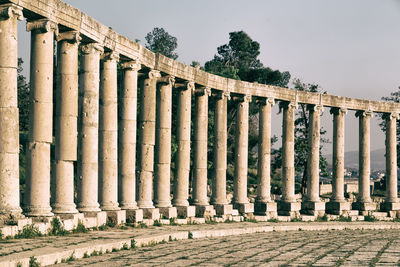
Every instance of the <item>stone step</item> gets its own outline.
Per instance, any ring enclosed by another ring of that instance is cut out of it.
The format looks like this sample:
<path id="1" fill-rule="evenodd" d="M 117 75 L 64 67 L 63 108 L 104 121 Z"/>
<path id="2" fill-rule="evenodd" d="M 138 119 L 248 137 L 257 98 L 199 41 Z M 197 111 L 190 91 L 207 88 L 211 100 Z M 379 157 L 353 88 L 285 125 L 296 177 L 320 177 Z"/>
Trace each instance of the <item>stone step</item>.
<path id="1" fill-rule="evenodd" d="M 359 211 L 357 210 L 349 210 L 348 213 L 349 216 L 358 216 L 359 215 Z"/>
<path id="2" fill-rule="evenodd" d="M 300 217 L 302 221 L 308 222 L 313 221 L 316 219 L 316 216 L 308 215 L 301 215 L 301 217 Z"/>
<path id="3" fill-rule="evenodd" d="M 232 214 L 230 215 L 234 216 L 238 216 L 239 215 L 239 211 L 236 209 L 232 209 Z"/>
<path id="4" fill-rule="evenodd" d="M 384 217 L 388 217 L 388 213 L 386 212 L 372 212 L 371 214 L 372 216 L 381 218 Z"/>
<path id="5" fill-rule="evenodd" d="M 289 216 L 277 216 L 278 221 L 285 222 L 289 222 L 291 219 L 291 217 Z"/>

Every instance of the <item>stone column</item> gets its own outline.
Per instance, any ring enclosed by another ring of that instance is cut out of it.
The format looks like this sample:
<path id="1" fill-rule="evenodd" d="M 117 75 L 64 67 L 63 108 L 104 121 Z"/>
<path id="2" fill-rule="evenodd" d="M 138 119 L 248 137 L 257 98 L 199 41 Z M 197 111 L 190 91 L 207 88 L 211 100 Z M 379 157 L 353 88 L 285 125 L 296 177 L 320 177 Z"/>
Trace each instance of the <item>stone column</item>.
<path id="1" fill-rule="evenodd" d="M 128 210 L 132 210 L 137 209 L 136 197 L 136 177 L 135 173 L 136 159 L 136 144 L 137 122 L 137 91 L 138 71 L 142 66 L 136 61 L 128 61 L 121 64 L 123 71 L 123 89 L 121 93 L 121 109 L 119 131 L 119 154 L 118 158 L 119 168 L 119 201 L 121 209 Z"/>
<path id="2" fill-rule="evenodd" d="M 358 197 L 357 202 L 353 203 L 353 208 L 361 211 L 376 210 L 376 205 L 372 201 L 370 194 L 370 120 L 373 114 L 372 111 L 357 111 L 355 116 L 359 117 L 359 193 Z"/>
<path id="3" fill-rule="evenodd" d="M 386 138 L 385 142 L 386 148 L 386 195 L 385 202 L 381 204 L 381 209 L 387 211 L 400 210 L 400 204 L 398 201 L 398 189 L 397 166 L 397 121 L 399 118 L 399 113 L 392 113 L 390 114 L 384 114 L 383 118 L 385 119 L 386 123 Z"/>
<path id="4" fill-rule="evenodd" d="M 271 107 L 275 103 L 274 99 L 263 98 L 258 100 L 259 108 L 259 129 L 258 152 L 258 175 L 257 196 L 255 204 L 255 214 L 265 215 L 269 214 L 276 217 L 277 207 L 276 203 L 271 200 Z"/>
<path id="5" fill-rule="evenodd" d="M 78 143 L 78 189 L 78 201 L 77 205 L 80 212 L 91 212 L 95 213 L 100 212 L 98 200 L 98 148 L 99 118 L 99 107 L 100 55 L 104 50 L 99 44 L 91 43 L 81 46 L 81 68 L 79 76 L 79 105 L 78 130 L 79 134 Z"/>
<path id="6" fill-rule="evenodd" d="M 323 215 L 325 208 L 325 203 L 320 201 L 319 192 L 319 172 L 320 174 L 319 164 L 320 152 L 319 154 L 320 146 L 320 116 L 323 106 L 317 105 L 308 105 L 309 117 L 308 147 L 309 150 L 307 162 L 307 191 L 305 199 L 302 203 L 302 210 L 309 214 L 314 215 Z"/>
<path id="7" fill-rule="evenodd" d="M 53 200 L 52 207 L 55 214 L 71 214 L 78 213 L 74 200 L 74 163 L 77 159 L 77 128 L 78 106 L 78 45 L 81 38 L 78 31 L 60 33 L 57 37 L 58 44 L 57 49 L 57 55 L 56 100 L 56 113 L 55 138 L 56 142 L 55 147 L 55 175 L 53 175 L 54 183 Z"/>
<path id="8" fill-rule="evenodd" d="M 235 147 L 235 164 L 234 187 L 234 197 L 233 201 L 235 209 L 238 209 L 240 214 L 250 213 L 254 213 L 254 205 L 250 203 L 247 197 L 247 188 L 248 166 L 248 142 L 249 120 L 249 104 L 251 101 L 251 95 L 245 95 L 237 99 L 237 105 Z"/>
<path id="9" fill-rule="evenodd" d="M 228 215 L 232 213 L 232 205 L 228 205 L 226 194 L 226 182 L 227 160 L 227 102 L 230 97 L 229 92 L 218 91 L 216 94 L 216 99 L 214 115 L 214 176 L 212 192 L 212 197 L 211 202 L 214 206 L 216 210 L 217 215 Z"/>
<path id="10" fill-rule="evenodd" d="M 119 55 L 114 52 L 104 53 L 101 65 L 100 88 L 100 105 L 99 114 L 100 114 L 99 135 L 99 197 L 101 209 L 105 211 L 113 211 L 120 210 L 118 203 L 118 148 L 118 133 L 117 100 L 117 63 L 119 59 Z"/>
<path id="11" fill-rule="evenodd" d="M 344 117 L 348 110 L 341 108 L 332 108 L 330 112 L 333 116 L 333 160 L 332 158 L 333 166 L 332 189 L 332 196 L 330 200 L 326 205 L 327 212 L 333 214 L 340 215 L 350 210 L 350 203 L 345 201 L 344 194 L 344 132 L 345 122 Z"/>
<path id="12" fill-rule="evenodd" d="M 295 110 L 297 107 L 297 103 L 287 102 L 281 102 L 280 105 L 281 109 L 283 109 L 283 117 L 282 140 L 282 199 L 278 203 L 278 213 L 284 215 L 296 216 L 301 207 L 301 203 L 296 202 L 295 193 L 295 178 L 294 155 L 295 157 L 294 148 L 294 131 L 295 127 L 294 123 L 295 119 Z"/>
<path id="13" fill-rule="evenodd" d="M 156 131 L 155 158 L 155 171 L 154 194 L 154 202 L 156 207 L 159 208 L 161 214 L 166 218 L 173 218 L 177 216 L 177 212 L 175 207 L 171 207 L 171 202 L 170 191 L 171 185 L 170 181 L 171 163 L 171 138 L 172 116 L 172 88 L 175 82 L 175 78 L 172 76 L 165 76 L 159 79 L 160 83 L 158 86 L 159 92 L 157 95 Z"/>
<path id="14" fill-rule="evenodd" d="M 25 199 L 25 211 L 27 216 L 52 216 L 50 204 L 50 146 L 52 142 L 53 110 L 53 66 L 54 36 L 58 29 L 57 24 L 46 19 L 43 19 L 27 23 L 27 31 L 31 31 L 31 42 L 30 95 L 30 119 L 29 144 L 27 162 L 27 175 Z"/>
<path id="15" fill-rule="evenodd" d="M 139 176 L 138 205 L 140 209 L 145 209 L 144 217 L 150 217 L 156 219 L 158 214 L 159 217 L 158 210 L 154 209 L 152 198 L 153 176 L 154 166 L 153 168 L 154 158 L 155 132 L 156 116 L 156 89 L 157 81 L 161 76 L 159 71 L 153 70 L 149 72 L 147 77 L 141 82 L 141 108 L 139 124 Z"/>
<path id="16" fill-rule="evenodd" d="M 0 5 L 0 82 L 0 131 L 1 132 L 0 145 L 0 218 L 2 214 L 10 218 L 20 218 L 21 216 L 19 185 L 19 127 L 18 104 L 17 98 L 18 94 L 17 70 L 18 66 L 18 46 L 17 21 L 23 19 L 22 8 L 12 4 Z"/>
<path id="17" fill-rule="evenodd" d="M 195 88 L 194 82 L 186 82 L 184 86 L 177 87 L 178 91 L 178 114 L 177 133 L 176 137 L 178 146 L 176 158 L 176 173 L 174 181 L 174 191 L 172 203 L 177 208 L 178 214 L 183 217 L 195 217 L 195 208 L 191 206 L 189 213 L 188 211 L 189 201 L 188 203 L 189 189 L 190 161 L 190 146 L 191 124 L 191 96 Z"/>

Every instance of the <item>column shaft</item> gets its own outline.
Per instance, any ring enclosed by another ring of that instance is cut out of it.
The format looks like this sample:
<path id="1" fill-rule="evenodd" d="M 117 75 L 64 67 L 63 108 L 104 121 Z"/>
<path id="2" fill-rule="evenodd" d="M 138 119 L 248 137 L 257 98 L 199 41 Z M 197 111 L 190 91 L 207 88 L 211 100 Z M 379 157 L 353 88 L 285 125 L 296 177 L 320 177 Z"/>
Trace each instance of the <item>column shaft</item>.
<path id="1" fill-rule="evenodd" d="M 251 96 L 247 95 L 240 99 L 237 105 L 237 111 L 236 132 L 235 145 L 236 149 L 235 154 L 235 165 L 234 188 L 234 204 L 240 204 L 249 203 L 247 196 L 247 186 L 248 164 L 248 142 L 249 120 L 249 103 L 251 100 Z"/>
<path id="2" fill-rule="evenodd" d="M 101 66 L 100 91 L 100 116 L 99 139 L 99 197 L 101 209 L 105 211 L 119 210 L 118 203 L 118 148 L 118 143 L 117 139 L 118 135 L 117 98 L 117 63 L 119 59 L 118 55 L 112 52 L 105 54 Z"/>
<path id="3" fill-rule="evenodd" d="M 156 145 L 155 173 L 154 194 L 154 202 L 156 207 L 171 207 L 170 189 L 171 155 L 171 138 L 172 116 L 172 87 L 174 83 L 174 77 L 165 77 L 167 80 L 159 86 L 159 93 L 157 97 Z"/>
<path id="4" fill-rule="evenodd" d="M 77 213 L 76 207 L 74 203 L 74 162 L 77 158 L 77 127 L 78 105 L 78 45 L 80 37 L 78 32 L 64 32 L 57 37 L 58 41 L 58 50 L 56 101 L 56 121 L 55 130 L 56 134 L 55 157 L 55 178 L 53 175 L 53 180 L 54 186 L 52 207 L 54 213 L 64 214 L 69 213 Z"/>
<path id="5" fill-rule="evenodd" d="M 218 92 L 218 93 L 215 105 L 214 118 L 214 176 L 212 192 L 212 204 L 221 205 L 227 205 L 226 190 L 226 181 L 227 159 L 227 101 L 229 97 L 229 92 Z"/>
<path id="6" fill-rule="evenodd" d="M 307 164 L 307 200 L 313 202 L 320 202 L 319 193 L 319 160 L 320 138 L 320 115 L 322 106 L 309 106 L 309 123 L 308 142 L 308 146 L 309 150 Z"/>
<path id="7" fill-rule="evenodd" d="M 295 126 L 294 123 L 295 117 L 294 113 L 295 109 L 295 104 L 288 102 L 282 102 L 281 105 L 283 109 L 283 118 L 282 141 L 282 202 L 295 202 L 295 179 L 294 156 L 294 130 Z"/>
<path id="8" fill-rule="evenodd" d="M 370 120 L 373 112 L 365 111 L 358 111 L 355 115 L 359 117 L 359 192 L 358 201 L 363 203 L 367 203 L 372 202 L 370 195 Z"/>
<path id="9" fill-rule="evenodd" d="M 398 181 L 397 176 L 397 124 L 398 114 L 385 114 L 386 124 L 386 197 L 385 202 L 392 203 L 398 203 L 398 190 L 397 185 Z"/>
<path id="10" fill-rule="evenodd" d="M 345 128 L 344 120 L 344 116 L 347 111 L 343 109 L 337 108 L 332 108 L 331 111 L 334 117 L 333 118 L 333 160 L 332 158 L 333 166 L 332 193 L 331 201 L 338 202 L 342 202 L 345 200 L 344 197 L 344 126 Z"/>
<path id="11" fill-rule="evenodd" d="M 100 212 L 98 200 L 98 148 L 99 118 L 99 107 L 100 55 L 103 51 L 103 48 L 97 44 L 86 44 L 81 47 L 81 72 L 79 76 L 79 115 L 78 119 L 79 133 L 78 144 L 79 150 L 78 159 L 78 209 L 82 212 Z"/>
<path id="12" fill-rule="evenodd" d="M 1 131 L 0 145 L 0 214 L 10 215 L 18 217 L 21 216 L 19 185 L 19 131 L 18 100 L 17 102 L 18 92 L 17 72 L 18 66 L 18 46 L 17 21 L 23 19 L 22 8 L 12 4 L 0 5 L 0 82 L 0 133 Z"/>
<path id="13" fill-rule="evenodd" d="M 270 193 L 271 189 L 271 128 L 271 106 L 274 101 L 271 99 L 260 100 L 259 113 L 259 130 L 258 153 L 258 176 L 257 197 L 256 201 L 262 203 L 266 203 L 271 201 L 271 197 Z"/>
<path id="14" fill-rule="evenodd" d="M 211 93 L 211 88 L 203 88 L 196 96 L 196 117 L 194 127 L 194 159 L 193 166 L 194 170 L 193 177 L 193 203 L 198 206 L 204 206 L 208 205 L 207 192 L 207 164 L 208 142 L 208 97 Z"/>
<path id="15" fill-rule="evenodd" d="M 137 208 L 136 197 L 136 176 L 135 172 L 136 160 L 136 146 L 137 124 L 137 87 L 139 63 L 135 61 L 130 61 L 122 63 L 123 75 L 123 87 L 121 101 L 121 108 L 119 134 L 119 154 L 118 158 L 119 168 L 119 191 L 119 202 L 122 209 L 129 210 Z"/>
<path id="16" fill-rule="evenodd" d="M 53 65 L 54 35 L 57 30 L 57 25 L 49 20 L 44 19 L 27 23 L 27 30 L 31 32 L 31 47 L 30 90 L 30 119 L 29 142 L 27 165 L 27 191 L 25 195 L 25 211 L 28 216 L 52 216 L 50 204 L 50 146 L 52 142 L 53 110 Z"/>
<path id="17" fill-rule="evenodd" d="M 148 73 L 148 77 L 142 81 L 141 90 L 141 109 L 139 125 L 140 134 L 139 135 L 139 156 L 140 154 L 139 162 L 140 170 L 139 179 L 138 206 L 141 208 L 153 208 L 152 196 L 153 178 L 153 172 L 155 136 L 156 110 L 156 91 L 157 79 L 160 78 L 160 72 L 153 70 Z"/>
<path id="18" fill-rule="evenodd" d="M 191 95 L 194 90 L 194 82 L 187 82 L 184 87 L 180 88 L 178 98 L 178 114 L 177 137 L 178 150 L 176 157 L 176 172 L 174 184 L 173 206 L 189 206 L 188 198 L 189 192 L 190 157 L 191 114 Z"/>

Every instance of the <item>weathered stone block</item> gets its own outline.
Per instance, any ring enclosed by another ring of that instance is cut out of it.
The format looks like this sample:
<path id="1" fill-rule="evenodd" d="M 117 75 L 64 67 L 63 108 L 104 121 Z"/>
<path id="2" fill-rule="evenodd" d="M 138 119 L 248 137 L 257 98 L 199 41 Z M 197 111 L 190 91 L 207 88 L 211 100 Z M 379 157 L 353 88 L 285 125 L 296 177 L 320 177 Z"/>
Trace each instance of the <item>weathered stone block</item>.
<path id="1" fill-rule="evenodd" d="M 234 209 L 237 209 L 240 214 L 253 213 L 254 211 L 254 204 L 252 203 L 236 203 L 233 205 Z"/>
<path id="2" fill-rule="evenodd" d="M 159 220 L 160 216 L 159 209 L 157 208 L 143 208 L 143 218 L 146 219 L 155 220 Z"/>
<path id="3" fill-rule="evenodd" d="M 383 211 L 395 211 L 400 210 L 400 202 L 395 203 L 391 202 L 393 203 L 388 202 L 384 202 L 380 204 L 380 209 Z"/>
<path id="4" fill-rule="evenodd" d="M 102 225 L 105 225 L 107 221 L 107 213 L 103 211 L 99 211 L 101 212 L 83 212 L 84 216 L 84 225 L 87 227 L 98 227 Z"/>
<path id="5" fill-rule="evenodd" d="M 159 209 L 158 207 L 161 218 L 169 219 L 172 218 L 176 218 L 178 215 L 177 208 L 175 207 L 160 207 Z"/>
<path id="6" fill-rule="evenodd" d="M 176 207 L 177 211 L 178 217 L 184 218 L 195 217 L 196 213 L 196 207 L 194 206 L 188 206 L 184 207 L 180 206 L 182 207 Z"/>
<path id="7" fill-rule="evenodd" d="M 301 209 L 304 214 L 312 215 L 314 216 L 323 215 L 325 210 L 325 202 L 317 202 L 305 201 L 301 203 Z"/>
<path id="8" fill-rule="evenodd" d="M 279 201 L 277 204 L 278 212 L 281 211 L 300 211 L 301 207 L 301 203 L 299 202 L 289 202 Z"/>
<path id="9" fill-rule="evenodd" d="M 143 219 L 143 210 L 139 209 L 136 209 L 132 210 L 126 210 L 126 222 L 133 223 L 141 222 Z"/>
<path id="10" fill-rule="evenodd" d="M 124 210 L 119 210 L 115 211 L 106 211 L 107 215 L 107 220 L 112 222 L 113 224 L 118 225 L 126 222 L 126 211 Z"/>
<path id="11" fill-rule="evenodd" d="M 232 214 L 233 206 L 229 204 L 215 204 L 214 207 L 217 216 L 228 215 Z"/>
<path id="12" fill-rule="evenodd" d="M 342 215 L 344 211 L 349 211 L 351 208 L 351 203 L 349 202 L 337 202 L 331 201 L 326 203 L 326 212 L 330 214 L 337 215 Z"/>
<path id="13" fill-rule="evenodd" d="M 369 211 L 376 210 L 377 208 L 377 204 L 372 202 L 353 202 L 352 205 L 352 209 L 355 209 L 361 211 Z"/>
<path id="14" fill-rule="evenodd" d="M 207 205 L 205 206 L 195 206 L 196 210 L 196 217 L 202 218 L 207 217 L 212 217 L 216 215 L 216 212 L 213 206 L 211 205 Z"/>
<path id="15" fill-rule="evenodd" d="M 258 215 L 267 215 L 268 212 L 276 212 L 277 210 L 277 203 L 275 202 L 256 202 L 254 206 L 254 213 Z"/>

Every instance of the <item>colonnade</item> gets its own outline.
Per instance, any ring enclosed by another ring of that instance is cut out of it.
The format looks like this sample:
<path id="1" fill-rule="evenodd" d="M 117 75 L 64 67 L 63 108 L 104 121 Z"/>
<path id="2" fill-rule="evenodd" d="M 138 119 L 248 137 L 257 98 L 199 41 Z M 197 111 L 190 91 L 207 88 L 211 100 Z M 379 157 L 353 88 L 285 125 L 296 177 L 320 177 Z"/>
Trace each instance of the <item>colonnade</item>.
<path id="1" fill-rule="evenodd" d="M 325 204 L 319 197 L 319 170 L 320 118 L 323 105 L 308 104 L 310 126 L 308 136 L 307 191 L 301 202 L 296 199 L 295 188 L 294 142 L 296 101 L 231 92 L 201 85 L 192 80 L 186 80 L 141 64 L 141 58 L 131 59 L 99 43 L 90 42 L 77 31 L 69 30 L 48 19 L 27 20 L 27 29 L 31 34 L 30 87 L 30 123 L 27 162 L 27 180 L 22 212 L 19 196 L 19 144 L 17 90 L 17 21 L 22 19 L 22 8 L 13 4 L 0 5 L 0 129 L 2 134 L 0 140 L 0 214 L 13 216 L 50 217 L 56 214 L 70 214 L 143 210 L 145 217 L 156 218 L 161 214 L 166 218 L 203 216 L 207 214 L 232 215 L 237 210 L 242 213 L 295 215 L 301 212 L 313 214 L 331 213 L 340 214 L 353 208 L 361 211 L 376 210 L 370 196 L 370 121 L 373 110 L 357 110 L 356 115 L 359 119 L 359 140 L 360 161 L 359 196 L 352 206 L 344 199 L 344 120 L 346 108 L 332 106 L 333 126 L 333 157 L 332 198 Z M 397 181 L 396 121 L 399 115 L 394 112 L 383 115 L 386 121 L 386 167 L 387 195 L 382 210 L 398 210 Z M 276 101 L 282 109 L 282 198 L 276 202 L 271 198 L 271 110 Z M 258 176 L 257 195 L 254 203 L 250 203 L 248 195 L 248 156 L 249 106 L 252 99 L 259 107 Z M 228 101 L 234 101 L 237 113 L 235 134 L 234 189 L 232 204 L 227 199 L 227 114 Z M 209 98 L 215 98 L 214 117 L 214 147 L 208 147 L 208 130 Z M 177 148 L 173 186 L 171 186 L 171 140 L 173 130 L 176 134 Z M 208 195 L 208 165 L 207 152 L 213 148 L 213 167 L 211 196 Z M 118 97 L 118 68 L 122 70 L 123 80 Z M 56 77 L 55 98 L 53 102 L 53 69 Z M 172 111 L 172 101 L 177 101 L 176 115 Z M 55 145 L 54 158 L 50 152 L 52 143 Z M 53 50 L 56 41 L 57 45 L 56 63 Z M 177 122 L 176 129 L 171 128 L 173 119 Z M 172 99 L 174 89 L 178 98 Z M 192 114 L 192 98 L 195 106 Z M 75 167 L 77 178 L 74 185 Z"/>

